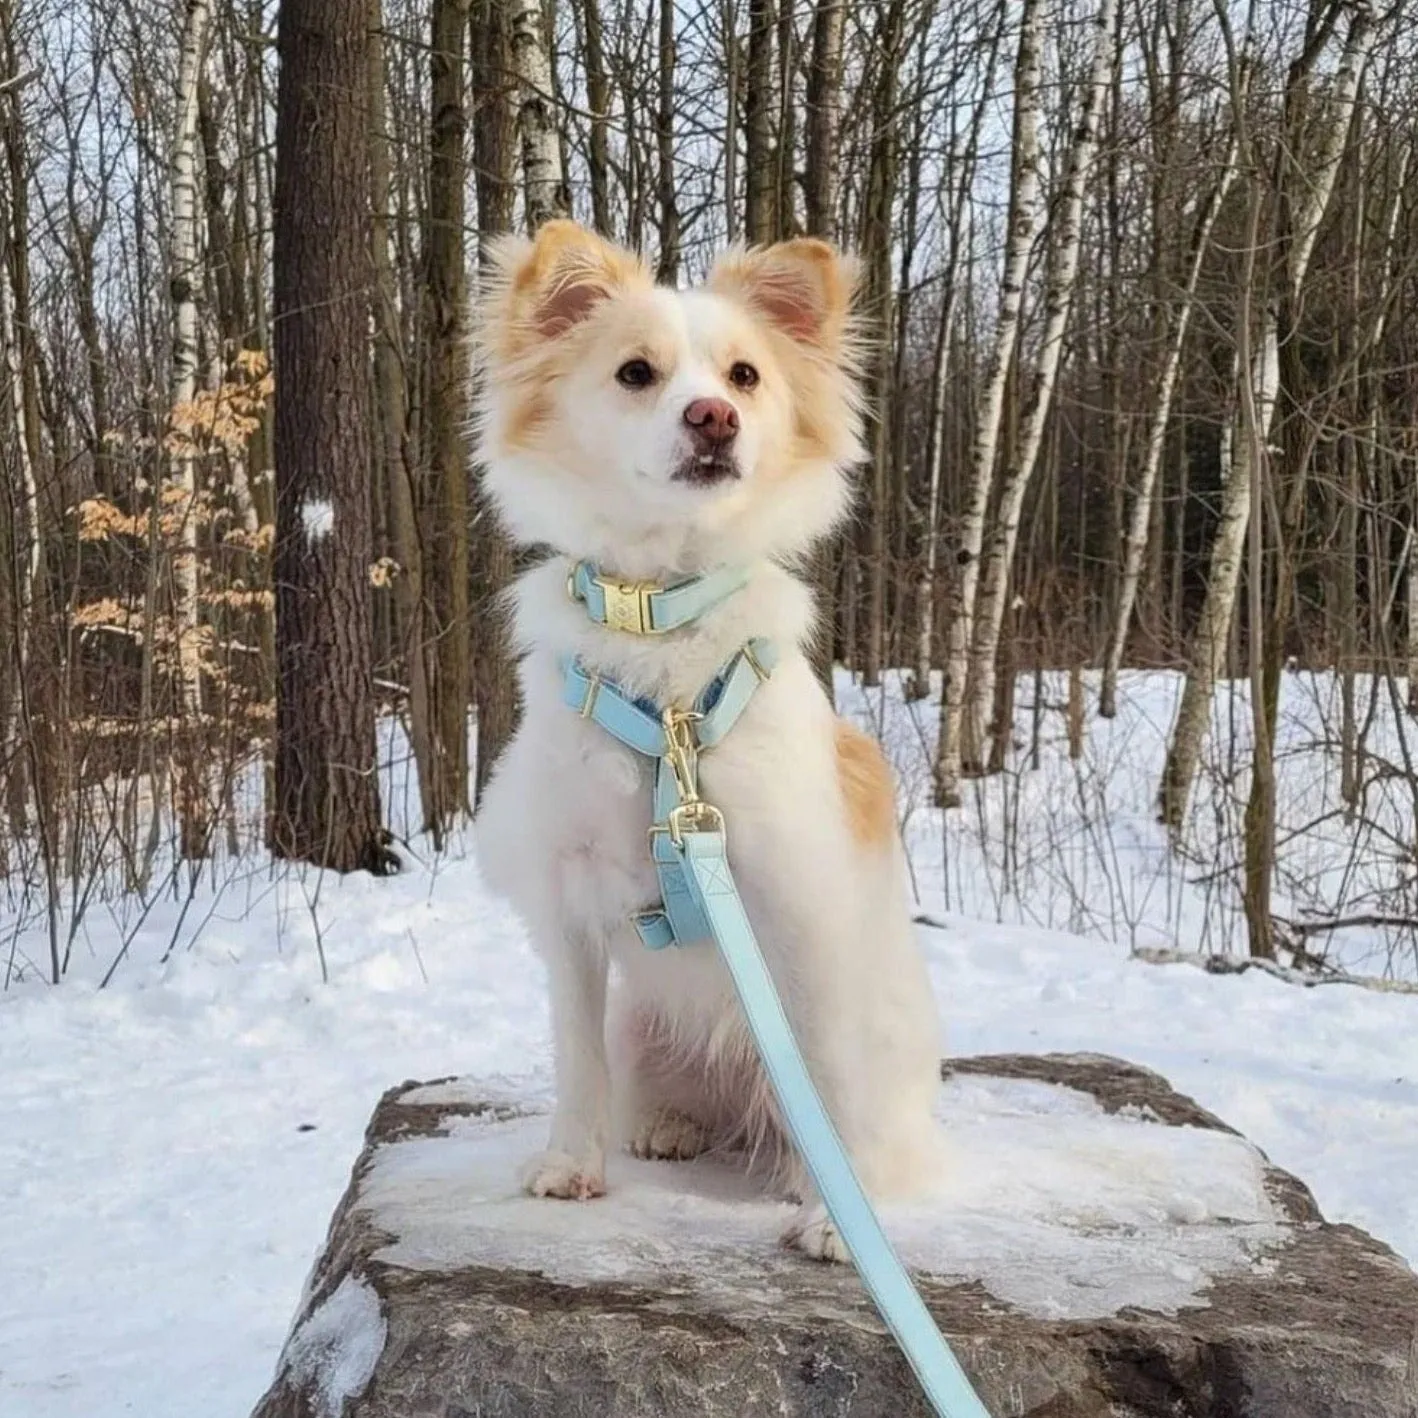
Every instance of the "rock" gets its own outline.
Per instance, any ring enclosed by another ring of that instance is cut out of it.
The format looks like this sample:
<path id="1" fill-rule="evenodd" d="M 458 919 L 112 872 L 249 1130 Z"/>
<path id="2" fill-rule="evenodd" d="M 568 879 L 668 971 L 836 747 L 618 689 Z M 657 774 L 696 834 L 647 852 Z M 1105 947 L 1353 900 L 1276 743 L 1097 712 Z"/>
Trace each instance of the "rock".
<path id="1" fill-rule="evenodd" d="M 467 1081 L 398 1087 L 382 1098 L 258 1418 L 541 1418 L 551 1415 L 910 1418 L 928 1411 L 850 1268 L 818 1265 L 775 1246 L 788 1208 L 761 1196 L 731 1165 L 706 1159 L 685 1163 L 614 1161 L 607 1198 L 579 1205 L 518 1197 L 515 1164 L 544 1140 L 541 1110 Z M 931 1206 L 885 1209 L 883 1220 L 995 1418 L 1418 1418 L 1418 1278 L 1387 1248 L 1353 1227 L 1325 1223 L 1305 1187 L 1156 1074 L 1097 1055 L 956 1059 L 946 1066 L 941 1105 L 959 1163 Z"/>

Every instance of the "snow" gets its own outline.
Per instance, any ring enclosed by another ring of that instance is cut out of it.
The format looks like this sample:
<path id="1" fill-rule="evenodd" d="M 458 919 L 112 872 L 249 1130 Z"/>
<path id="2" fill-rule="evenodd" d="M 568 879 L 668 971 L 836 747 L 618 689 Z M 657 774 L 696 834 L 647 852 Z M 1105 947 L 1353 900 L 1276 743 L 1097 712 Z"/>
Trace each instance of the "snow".
<path id="1" fill-rule="evenodd" d="M 1092 1097 L 1070 1089 L 1026 1081 L 959 1075 L 943 1086 L 938 1112 L 952 1139 L 956 1165 L 936 1198 L 880 1209 L 888 1233 L 908 1265 L 940 1276 L 980 1281 L 995 1298 L 1046 1319 L 1106 1317 L 1131 1304 L 1166 1313 L 1200 1302 L 1208 1279 L 1258 1265 L 1280 1236 L 1258 1152 L 1243 1139 L 1201 1128 L 1173 1128 L 1103 1111 Z M 564 1283 L 655 1281 L 666 1274 L 691 1274 L 731 1294 L 762 1285 L 762 1258 L 776 1256 L 776 1240 L 794 1207 L 767 1199 L 732 1166 L 706 1157 L 684 1165 L 613 1157 L 608 1168 L 608 1196 L 591 1207 L 555 1207 L 518 1194 L 517 1164 L 545 1144 L 545 1117 L 504 1120 L 485 1114 L 445 1118 L 443 1133 L 378 1148 L 360 1193 L 376 1227 L 397 1239 L 375 1257 L 410 1269 L 447 1270 L 473 1263 L 536 1270 Z M 475 1080 L 405 1097 L 406 1102 L 490 1102 Z"/>
<path id="2" fill-rule="evenodd" d="M 388 1329 L 374 1288 L 347 1274 L 329 1297 L 324 1300 L 293 1333 L 284 1351 L 284 1368 L 304 1387 L 313 1389 L 321 1405 L 317 1418 L 340 1418 L 343 1402 L 362 1393 L 374 1372 L 384 1347 Z"/>
<path id="3" fill-rule="evenodd" d="M 322 498 L 311 498 L 303 502 L 299 510 L 302 525 L 308 540 L 313 541 L 328 537 L 333 533 L 335 521 L 334 509 L 330 500 Z"/>
<path id="4" fill-rule="evenodd" d="M 515 920 L 484 890 L 465 842 L 436 860 L 415 840 L 400 878 L 346 880 L 280 869 L 255 853 L 218 859 L 190 891 L 181 878 L 146 903 L 100 894 L 76 922 L 70 975 L 58 989 L 42 984 L 45 922 L 0 900 L 9 989 L 0 996 L 0 1277 L 0 1418 L 246 1418 L 269 1379 L 377 1096 L 405 1079 L 476 1078 L 480 1092 L 545 1106 L 551 1091 L 544 977 Z M 1090 721 L 1088 756 L 1075 765 L 1061 752 L 1062 715 L 1049 708 L 1040 770 L 991 781 L 945 822 L 924 807 L 922 742 L 931 711 L 858 695 L 856 712 L 880 719 L 903 781 L 920 907 L 942 923 L 921 930 L 952 1053 L 1105 1052 L 1154 1068 L 1306 1181 L 1328 1218 L 1364 1227 L 1414 1261 L 1418 1245 L 1418 998 L 1340 986 L 1303 990 L 1258 972 L 1230 978 L 1131 958 L 1132 943 L 1220 948 L 1235 904 L 1213 877 L 1237 846 L 1212 779 L 1202 785 L 1188 862 L 1165 864 L 1149 803 L 1175 683 L 1159 675 L 1125 677 L 1123 713 L 1109 727 Z M 1406 888 L 1401 862 L 1380 852 L 1381 835 L 1331 819 L 1286 845 L 1293 910 Z M 954 1094 L 961 1185 L 1014 1176 L 1017 1199 L 1041 1225 L 1061 1215 L 1019 1162 L 1042 1102 L 1011 1094 L 1016 1120 Z M 1319 733 L 1311 709 L 1328 690 L 1295 677 L 1286 683 L 1281 815 L 1293 825 L 1310 804 L 1332 802 L 1333 774 L 1301 751 Z M 1141 1192 L 1155 1229 L 1244 1211 L 1243 1167 L 1210 1181 L 1185 1157 L 1186 1182 L 1150 1179 Z M 1103 1188 L 1108 1168 L 1093 1149 L 1127 1122 L 1076 1116 L 1078 1187 Z M 1403 944 L 1349 932 L 1345 959 L 1403 972 Z M 385 793 L 398 831 L 410 805 L 404 762 L 386 739 Z M 1375 747 L 1392 754 L 1399 727 L 1378 710 Z M 1398 788 L 1370 804 L 1373 818 L 1404 808 Z M 1030 685 L 1020 682 L 1020 735 L 1027 745 Z M 1383 821 L 1413 841 L 1412 810 Z M 1055 1293 L 1082 1303 L 1062 1274 Z M 127 944 L 107 989 L 97 983 Z"/>

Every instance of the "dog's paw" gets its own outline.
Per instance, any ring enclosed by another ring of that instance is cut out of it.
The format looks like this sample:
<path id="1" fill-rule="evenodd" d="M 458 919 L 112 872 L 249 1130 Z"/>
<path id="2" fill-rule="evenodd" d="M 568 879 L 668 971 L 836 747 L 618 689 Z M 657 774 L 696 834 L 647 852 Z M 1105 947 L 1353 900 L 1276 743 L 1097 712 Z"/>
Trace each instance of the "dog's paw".
<path id="1" fill-rule="evenodd" d="M 634 1156 L 646 1159 L 687 1160 L 702 1154 L 709 1145 L 708 1131 L 697 1121 L 674 1109 L 660 1108 L 648 1112 L 643 1116 L 630 1140 L 629 1149 Z"/>
<path id="2" fill-rule="evenodd" d="M 829 1263 L 843 1263 L 849 1259 L 849 1253 L 837 1229 L 823 1207 L 802 1208 L 780 1237 L 783 1245 L 799 1251 L 810 1258 Z"/>
<path id="3" fill-rule="evenodd" d="M 531 1196 L 573 1200 L 587 1200 L 603 1196 L 606 1190 L 603 1164 L 575 1158 L 563 1152 L 547 1151 L 531 1157 L 521 1170 L 520 1179 L 523 1190 Z"/>

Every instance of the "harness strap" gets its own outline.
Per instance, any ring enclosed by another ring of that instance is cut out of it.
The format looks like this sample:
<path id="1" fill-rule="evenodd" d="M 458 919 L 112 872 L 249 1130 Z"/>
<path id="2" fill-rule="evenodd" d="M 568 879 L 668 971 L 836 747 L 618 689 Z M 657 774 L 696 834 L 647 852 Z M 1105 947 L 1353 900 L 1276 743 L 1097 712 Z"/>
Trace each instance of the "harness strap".
<path id="1" fill-rule="evenodd" d="M 635 634 L 660 634 L 686 626 L 742 588 L 747 578 L 742 568 L 722 568 L 663 587 L 651 582 L 626 581 L 602 575 L 591 562 L 577 562 L 568 578 L 567 589 L 572 598 L 583 602 L 589 618 L 597 623 Z"/>
<path id="2" fill-rule="evenodd" d="M 632 750 L 654 760 L 653 822 L 665 825 L 685 795 L 672 763 L 665 716 L 650 699 L 634 698 L 613 682 L 589 671 L 573 658 L 564 661 L 564 702 Z M 697 794 L 697 755 L 720 742 L 737 722 L 759 685 L 769 677 L 777 661 L 776 649 L 768 639 L 756 638 L 744 645 L 697 696 L 693 709 L 679 717 L 677 730 L 689 751 L 680 762 L 680 771 Z M 661 906 L 640 913 L 632 920 L 644 946 L 654 950 L 710 939 L 710 927 L 686 880 L 682 864 L 666 830 L 653 833 L 651 849 L 661 895 Z"/>

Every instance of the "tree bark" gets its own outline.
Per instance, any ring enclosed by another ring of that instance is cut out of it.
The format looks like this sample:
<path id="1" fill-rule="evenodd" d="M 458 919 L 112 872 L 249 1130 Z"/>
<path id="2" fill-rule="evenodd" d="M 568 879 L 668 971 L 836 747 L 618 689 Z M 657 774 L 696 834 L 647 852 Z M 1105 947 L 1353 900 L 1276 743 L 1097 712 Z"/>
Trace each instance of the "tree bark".
<path id="1" fill-rule="evenodd" d="M 472 492 L 471 561 L 471 652 L 474 702 L 477 710 L 477 750 L 475 770 L 475 805 L 480 798 L 503 747 L 510 740 L 516 720 L 515 674 L 503 619 L 501 595 L 513 575 L 513 551 L 477 478 Z M 516 193 L 517 121 L 506 76 L 509 66 L 509 36 L 502 17 L 501 0 L 473 0 L 473 148 L 482 260 L 488 238 L 513 230 Z"/>
<path id="2" fill-rule="evenodd" d="M 1252 502 L 1253 456 L 1267 445 L 1280 381 L 1278 314 L 1273 303 L 1266 303 L 1257 355 L 1241 372 L 1243 395 L 1254 399 L 1260 431 L 1258 439 L 1234 438 L 1218 527 L 1212 547 L 1205 603 L 1194 634 L 1188 670 L 1168 749 L 1159 795 L 1159 817 L 1174 836 L 1181 831 L 1206 735 L 1215 683 L 1222 671 L 1231 628 Z M 1371 12 L 1362 4 L 1353 10 L 1314 164 L 1298 176 L 1294 223 L 1285 258 L 1284 278 L 1292 303 L 1299 298 L 1322 220 L 1329 204 L 1355 107 L 1359 85 L 1373 45 L 1375 29 Z M 1299 134 L 1292 134 L 1286 146 L 1297 155 L 1306 148 Z M 1306 79 L 1304 73 L 1292 76 L 1292 88 Z"/>
<path id="3" fill-rule="evenodd" d="M 672 286 L 679 280 L 681 227 L 674 167 L 674 122 L 676 98 L 675 67 L 676 63 L 675 0 L 659 0 L 656 133 L 658 201 L 660 217 L 660 250 L 656 280 Z"/>
<path id="4" fill-rule="evenodd" d="M 199 235 L 200 212 L 197 169 L 199 94 L 211 16 L 209 0 L 189 0 L 180 51 L 175 127 L 170 168 L 171 245 L 170 274 L 173 320 L 170 407 L 176 421 L 191 407 L 196 392 L 198 368 L 198 288 L 202 277 Z M 180 445 L 172 461 L 172 479 L 182 497 L 180 539 L 171 561 L 183 742 L 176 759 L 181 853 L 188 859 L 207 855 L 211 813 L 206 782 L 203 719 L 203 670 L 200 638 L 198 518 L 195 451 L 189 436 L 176 432 Z"/>
<path id="5" fill-rule="evenodd" d="M 748 63 L 744 96 L 746 197 L 744 234 L 750 244 L 764 244 L 774 239 L 777 226 L 774 199 L 776 187 L 776 160 L 773 140 L 775 115 L 773 49 L 775 18 L 773 0 L 749 0 Z"/>
<path id="6" fill-rule="evenodd" d="M 384 872 L 396 866 L 380 821 L 370 625 L 371 511 L 368 353 L 370 268 L 367 194 L 369 37 L 367 23 L 351 24 L 346 0 L 281 0 L 278 23 L 279 68 L 274 206 L 274 266 L 277 642 L 276 797 L 270 844 L 277 855 L 341 871 L 361 869 Z"/>
<path id="7" fill-rule="evenodd" d="M 1128 523 L 1119 590 L 1103 672 L 1099 708 L 1100 717 L 1110 718 L 1116 715 L 1117 682 L 1136 601 L 1153 515 L 1153 500 L 1171 418 L 1171 412 L 1196 293 L 1215 222 L 1237 173 L 1236 148 L 1233 140 L 1220 175 L 1196 227 L 1187 276 L 1173 322 L 1163 368 L 1153 400 L 1147 444 Z"/>
<path id="8" fill-rule="evenodd" d="M 1101 0 L 1094 22 L 1094 46 L 1088 83 L 1065 173 L 1051 272 L 1044 298 L 1045 326 L 1033 388 L 1014 453 L 1001 484 L 997 514 L 986 554 L 982 586 L 973 624 L 973 644 L 967 669 L 965 747 L 968 767 L 982 768 L 993 704 L 996 663 L 1025 493 L 1034 474 L 1051 408 L 1078 276 L 1083 204 L 1097 149 L 1099 124 L 1114 62 L 1116 0 Z"/>
<path id="9" fill-rule="evenodd" d="M 424 254 L 423 330 L 425 363 L 422 461 L 424 488 L 419 508 L 424 549 L 425 655 L 429 694 L 433 800 L 437 839 L 469 806 L 468 709 L 470 702 L 467 420 L 469 371 L 466 323 L 467 300 L 464 241 L 466 170 L 465 74 L 469 0 L 435 0 L 432 16 L 431 75 L 431 134 Z"/>
<path id="10" fill-rule="evenodd" d="M 609 114 L 611 87 L 607 72 L 604 48 L 604 26 L 599 0 L 580 0 L 581 12 L 584 16 L 587 98 L 590 109 L 588 160 L 594 230 L 608 239 L 613 237 L 610 202 Z"/>
<path id="11" fill-rule="evenodd" d="M 525 202 L 528 228 L 534 231 L 549 219 L 571 216 L 571 206 L 562 165 L 552 80 L 552 68 L 540 0 L 502 0 L 513 65 L 519 83 L 518 120 L 521 142 Z"/>
<path id="12" fill-rule="evenodd" d="M 371 0 L 369 68 L 371 242 L 374 276 L 374 389 L 379 458 L 388 490 L 394 554 L 398 563 L 391 587 L 397 615 L 395 640 L 408 682 L 409 733 L 418 784 L 422 828 L 438 837 L 442 828 L 427 667 L 428 635 L 424 613 L 424 556 L 416 495 L 415 452 L 410 446 L 406 352 L 403 346 L 396 279 L 390 252 L 390 166 L 386 108 L 382 0 Z"/>
<path id="13" fill-rule="evenodd" d="M 941 544 L 942 493 L 952 349 L 964 285 L 959 278 L 963 256 L 967 261 L 973 230 L 970 218 L 970 198 L 978 162 L 979 144 L 1004 26 L 1004 6 L 994 27 L 979 97 L 973 107 L 964 143 L 953 146 L 949 171 L 954 186 L 947 186 L 947 256 L 942 278 L 945 292 L 941 318 L 937 329 L 926 452 L 928 476 L 922 570 L 916 596 L 915 665 L 912 684 L 912 694 L 919 699 L 929 694 L 929 678 L 935 651 L 937 582 Z"/>
<path id="14" fill-rule="evenodd" d="M 845 0 L 819 0 L 814 10 L 811 58 L 806 92 L 807 114 L 805 186 L 806 233 L 829 241 L 835 238 L 839 187 L 839 132 L 841 120 L 843 70 L 843 39 L 846 7 Z"/>
<path id="15" fill-rule="evenodd" d="M 1008 232 L 994 340 L 979 397 L 971 459 L 967 505 L 959 527 L 948 605 L 947 645 L 937 753 L 935 795 L 937 807 L 959 806 L 966 677 L 974 620 L 980 558 L 1005 400 L 1021 316 L 1024 284 L 1035 229 L 1039 174 L 1038 126 L 1041 80 L 1040 49 L 1043 12 L 1041 0 L 1023 0 L 1018 49 L 1014 68 L 1015 96 L 1012 140 Z"/>

